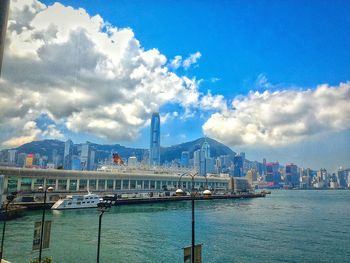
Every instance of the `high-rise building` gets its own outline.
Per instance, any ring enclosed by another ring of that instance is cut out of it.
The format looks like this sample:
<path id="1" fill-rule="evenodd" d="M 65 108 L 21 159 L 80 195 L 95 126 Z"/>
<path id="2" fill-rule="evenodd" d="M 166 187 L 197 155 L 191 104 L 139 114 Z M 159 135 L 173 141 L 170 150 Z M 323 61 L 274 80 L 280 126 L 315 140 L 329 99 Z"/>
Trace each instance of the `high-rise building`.
<path id="1" fill-rule="evenodd" d="M 188 151 L 183 151 L 181 154 L 181 162 L 180 160 L 181 167 L 187 167 L 185 168 L 189 167 L 189 162 L 190 156 Z"/>
<path id="2" fill-rule="evenodd" d="M 26 155 L 26 153 L 19 153 L 18 155 L 17 162 L 17 166 L 22 167 L 26 166 L 25 165 Z"/>
<path id="3" fill-rule="evenodd" d="M 209 172 L 213 172 L 214 168 L 214 162 L 212 162 L 208 159 L 212 159 L 210 157 L 210 146 L 208 142 L 206 141 L 205 141 L 202 146 L 200 150 L 200 160 L 199 171 L 199 175 L 204 176 Z M 213 163 L 212 166 L 213 166 L 211 170 L 211 165 L 207 167 L 207 162 Z M 206 169 L 209 167 L 210 171 Z"/>
<path id="4" fill-rule="evenodd" d="M 72 156 L 72 170 L 82 170 L 80 157 L 78 156 Z"/>
<path id="5" fill-rule="evenodd" d="M 96 170 L 95 159 L 96 161 L 96 152 L 94 150 L 90 150 L 90 154 L 89 165 L 89 170 Z"/>
<path id="6" fill-rule="evenodd" d="M 26 157 L 25 162 L 25 166 L 29 168 L 33 166 L 33 162 L 34 156 L 33 154 L 28 154 Z"/>
<path id="7" fill-rule="evenodd" d="M 234 163 L 233 161 L 234 167 L 233 176 L 236 177 L 242 177 L 243 175 L 243 167 L 244 163 L 243 158 L 241 155 L 237 155 L 235 156 L 234 157 Z"/>
<path id="8" fill-rule="evenodd" d="M 17 154 L 17 150 L 11 149 L 13 150 L 8 150 L 8 162 L 11 166 L 12 165 L 16 164 Z"/>
<path id="9" fill-rule="evenodd" d="M 200 149 L 195 151 L 194 151 L 193 155 L 194 169 L 198 171 L 199 171 L 200 167 Z"/>
<path id="10" fill-rule="evenodd" d="M 215 173 L 215 162 L 214 158 L 206 158 L 205 161 L 205 174 L 203 175 L 206 175 L 208 173 Z"/>
<path id="11" fill-rule="evenodd" d="M 198 171 L 199 175 L 204 176 L 208 173 L 214 173 L 215 171 L 215 161 L 214 159 L 210 157 L 210 147 L 209 142 L 205 141 L 200 149 L 194 152 L 193 156 L 194 168 Z"/>
<path id="12" fill-rule="evenodd" d="M 248 172 L 247 170 L 246 177 L 250 185 L 253 185 L 255 181 L 256 183 L 257 179 L 257 174 L 256 170 L 252 169 L 251 168 Z"/>
<path id="13" fill-rule="evenodd" d="M 65 170 L 71 170 L 72 168 L 72 162 L 73 148 L 73 144 L 72 140 L 68 139 L 65 143 L 64 153 L 63 164 Z"/>
<path id="14" fill-rule="evenodd" d="M 270 163 L 266 163 L 266 179 L 265 177 L 266 182 L 272 182 L 275 184 L 273 185 L 278 185 L 281 181 L 281 176 L 279 170 L 279 163 L 277 162 L 274 162 Z"/>
<path id="15" fill-rule="evenodd" d="M 299 186 L 300 180 L 299 174 L 298 171 L 298 166 L 292 163 L 291 164 L 287 164 L 285 168 L 285 180 L 287 184 L 293 187 L 295 187 Z"/>
<path id="16" fill-rule="evenodd" d="M 153 113 L 152 116 L 151 121 L 151 125 L 150 144 L 150 159 L 149 157 L 150 162 L 150 166 L 159 166 L 160 164 L 160 118 L 159 113 Z"/>
<path id="17" fill-rule="evenodd" d="M 339 185 L 342 189 L 343 188 L 347 187 L 348 183 L 347 181 L 348 179 L 348 174 L 350 171 L 350 169 L 345 169 L 339 168 L 338 172 L 337 173 L 337 174 Z"/>
<path id="18" fill-rule="evenodd" d="M 88 142 L 84 144 L 83 144 L 81 148 L 80 160 L 81 164 L 81 169 L 84 170 L 89 170 L 90 166 L 90 146 Z"/>

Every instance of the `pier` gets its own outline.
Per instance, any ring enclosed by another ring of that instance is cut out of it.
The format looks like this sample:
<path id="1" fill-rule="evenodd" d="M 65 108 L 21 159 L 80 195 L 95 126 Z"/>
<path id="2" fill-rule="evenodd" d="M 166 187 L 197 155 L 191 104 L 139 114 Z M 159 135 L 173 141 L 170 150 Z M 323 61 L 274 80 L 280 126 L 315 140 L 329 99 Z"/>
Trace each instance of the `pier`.
<path id="1" fill-rule="evenodd" d="M 189 201 L 193 198 L 188 195 L 186 196 L 165 196 L 159 197 L 137 198 L 121 198 L 107 197 L 114 200 L 114 205 L 123 205 L 144 204 L 163 203 L 170 202 Z M 262 192 L 258 193 L 254 193 L 234 194 L 221 194 L 223 195 L 216 194 L 211 196 L 207 196 L 199 195 L 194 197 L 195 200 L 204 200 L 209 201 L 209 200 L 232 199 L 239 199 L 258 198 L 267 196 Z M 43 208 L 43 202 L 15 202 L 13 206 L 21 207 L 22 211 L 24 206 L 28 210 L 38 210 Z M 50 209 L 55 202 L 51 201 L 47 201 L 45 207 L 46 209 Z"/>

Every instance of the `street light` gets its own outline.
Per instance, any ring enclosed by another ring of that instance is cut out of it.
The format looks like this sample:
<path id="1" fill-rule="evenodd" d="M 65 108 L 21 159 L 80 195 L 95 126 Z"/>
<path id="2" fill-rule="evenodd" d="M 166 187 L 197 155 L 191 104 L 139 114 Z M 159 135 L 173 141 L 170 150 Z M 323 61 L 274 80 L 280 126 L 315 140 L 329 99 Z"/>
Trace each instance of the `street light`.
<path id="1" fill-rule="evenodd" d="M 102 217 L 104 213 L 104 212 L 109 211 L 110 207 L 111 209 L 112 203 L 114 201 L 107 199 L 103 199 L 102 202 L 98 203 L 98 210 L 100 211 L 99 220 L 98 237 L 97 254 L 97 261 L 95 262 L 99 263 L 100 253 L 100 243 L 101 231 Z"/>
<path id="2" fill-rule="evenodd" d="M 8 207 L 10 203 L 14 200 L 17 194 L 17 192 L 13 192 L 7 196 L 7 202 L 5 206 L 5 210 L 4 219 L 2 235 L 1 247 L 0 256 L 0 263 L 2 260 L 3 252 L 4 240 L 5 236 L 6 224 L 8 214 Z"/>
<path id="3" fill-rule="evenodd" d="M 185 173 L 180 176 L 179 181 L 181 180 L 182 176 L 187 175 L 191 177 L 192 183 L 191 195 L 192 213 L 192 237 L 191 254 L 191 263 L 194 263 L 195 253 L 195 203 L 194 201 L 196 192 L 194 190 L 194 177 L 199 174 L 197 173 L 192 174 L 188 173 Z M 179 182 L 178 184 L 179 186 Z"/>
<path id="4" fill-rule="evenodd" d="M 43 240 L 43 235 L 45 219 L 46 201 L 47 192 L 51 192 L 55 189 L 53 187 L 49 187 L 44 189 L 45 188 L 41 186 L 37 188 L 40 192 L 44 191 L 43 209 L 42 214 L 41 227 L 40 238 L 39 255 L 39 263 L 41 263 L 42 250 Z"/>

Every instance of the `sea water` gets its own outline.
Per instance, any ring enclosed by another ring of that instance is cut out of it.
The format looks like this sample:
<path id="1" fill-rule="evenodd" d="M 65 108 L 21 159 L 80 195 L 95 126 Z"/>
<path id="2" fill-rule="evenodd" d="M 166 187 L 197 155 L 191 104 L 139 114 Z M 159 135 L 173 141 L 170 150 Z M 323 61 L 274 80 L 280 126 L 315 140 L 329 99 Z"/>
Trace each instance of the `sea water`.
<path id="1" fill-rule="evenodd" d="M 350 262 L 350 190 L 344 190 L 277 190 L 263 198 L 232 200 L 208 200 L 195 202 L 195 229 L 196 243 L 202 244 L 202 262 Z M 191 245 L 191 201 L 173 203 L 137 205 L 114 207 L 103 215 L 102 222 L 100 262 L 183 262 L 183 247 Z M 46 220 L 52 220 L 50 248 L 43 251 L 43 256 L 51 256 L 54 262 L 96 262 L 99 212 L 97 209 L 84 209 L 80 210 L 46 211 Z M 14 263 L 28 262 L 32 259 L 38 257 L 38 251 L 32 251 L 32 244 L 35 221 L 41 221 L 41 211 L 31 211 L 21 218 L 7 222 L 4 250 L 4 258 Z"/>

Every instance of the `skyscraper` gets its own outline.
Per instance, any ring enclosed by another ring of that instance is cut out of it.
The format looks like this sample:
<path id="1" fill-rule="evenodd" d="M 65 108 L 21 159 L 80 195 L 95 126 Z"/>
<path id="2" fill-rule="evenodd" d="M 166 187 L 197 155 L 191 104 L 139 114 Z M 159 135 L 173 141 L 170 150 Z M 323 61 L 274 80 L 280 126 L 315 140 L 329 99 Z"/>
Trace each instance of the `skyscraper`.
<path id="1" fill-rule="evenodd" d="M 234 156 L 234 168 L 233 175 L 236 177 L 242 177 L 243 175 L 243 169 L 244 161 L 241 155 L 238 155 Z"/>
<path id="2" fill-rule="evenodd" d="M 150 156 L 149 158 L 150 162 L 150 166 L 159 166 L 160 164 L 160 118 L 159 113 L 153 113 L 152 115 L 151 124 L 150 143 Z"/>
<path id="3" fill-rule="evenodd" d="M 65 170 L 71 170 L 72 168 L 72 163 L 73 147 L 73 143 L 70 139 L 65 142 L 64 154 L 63 165 Z"/>
<path id="4" fill-rule="evenodd" d="M 81 150 L 80 158 L 81 164 L 81 169 L 84 170 L 89 170 L 90 166 L 90 146 L 88 142 L 87 143 L 82 145 Z"/>
<path id="5" fill-rule="evenodd" d="M 210 157 L 210 146 L 208 142 L 206 140 L 199 151 L 199 175 L 204 176 L 208 175 L 207 174 L 207 173 L 211 173 L 215 171 L 214 164 L 215 164 L 214 159 Z"/>

